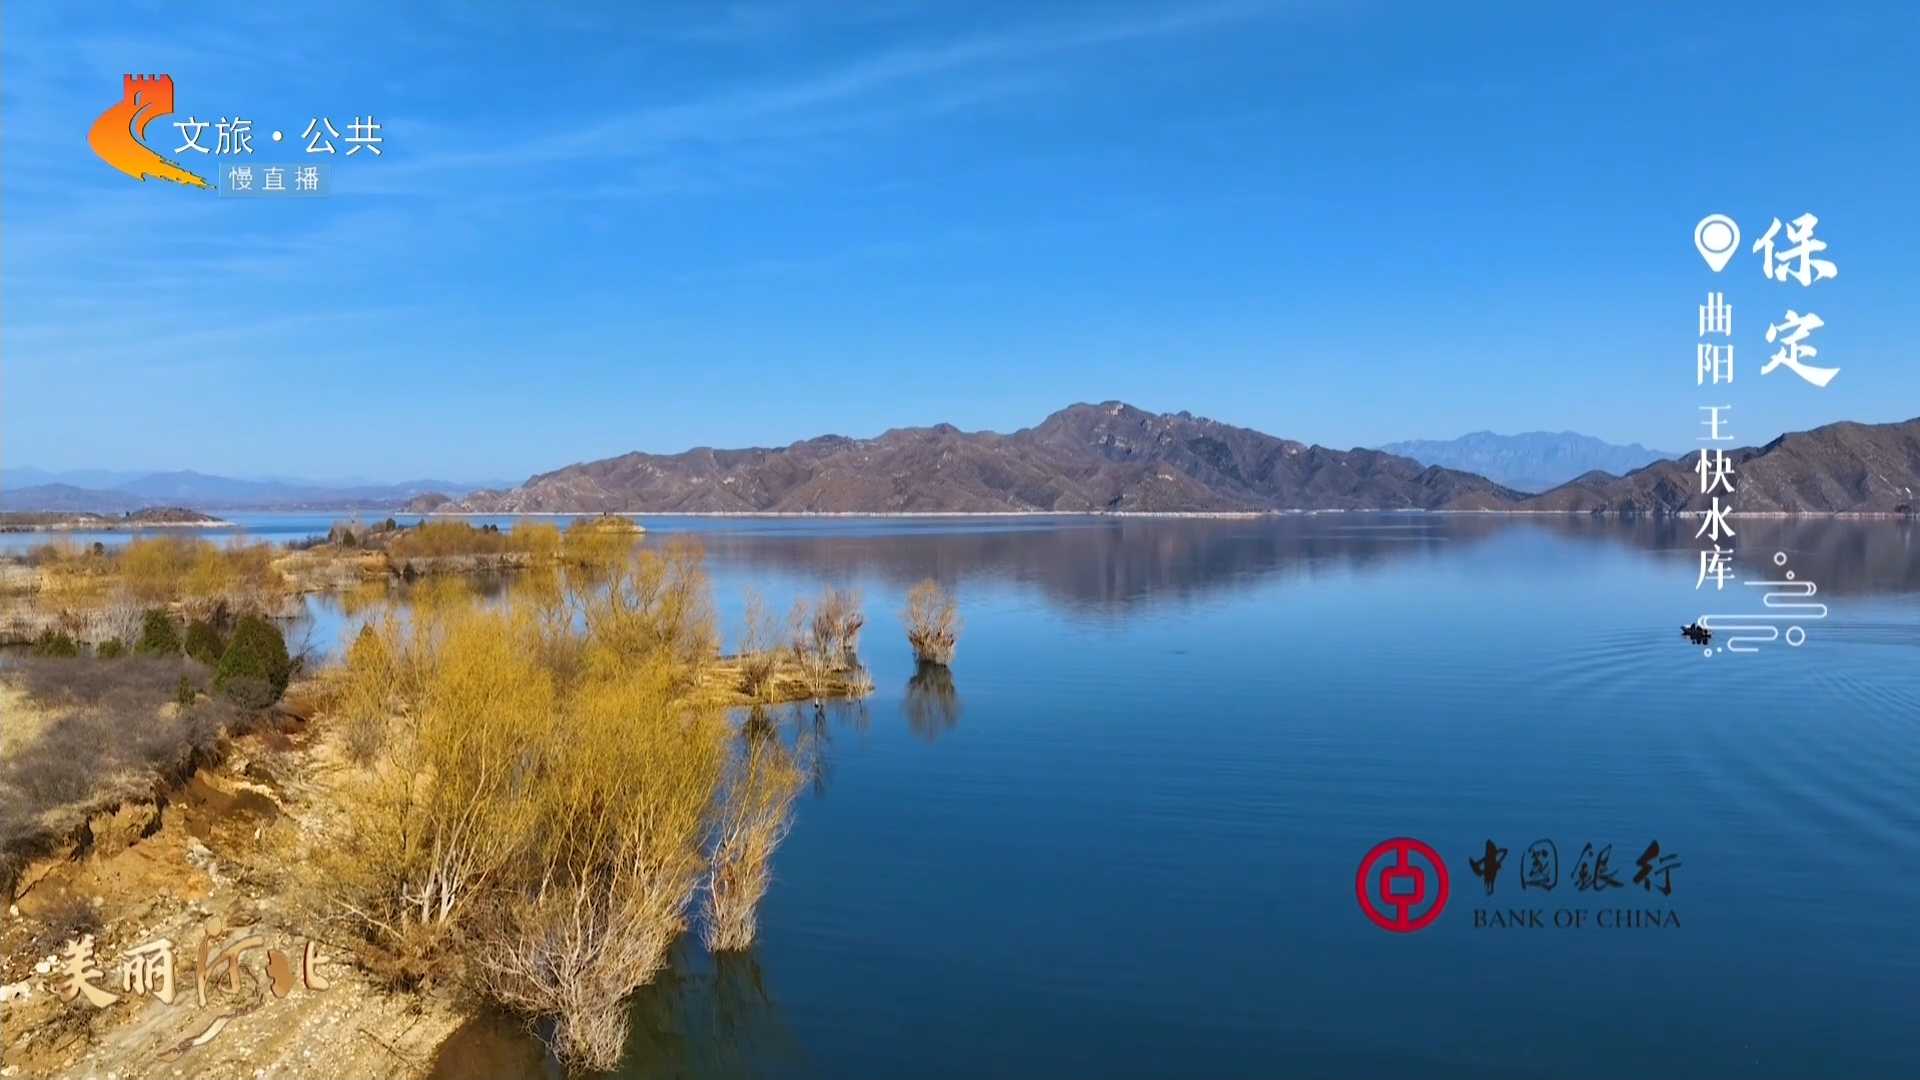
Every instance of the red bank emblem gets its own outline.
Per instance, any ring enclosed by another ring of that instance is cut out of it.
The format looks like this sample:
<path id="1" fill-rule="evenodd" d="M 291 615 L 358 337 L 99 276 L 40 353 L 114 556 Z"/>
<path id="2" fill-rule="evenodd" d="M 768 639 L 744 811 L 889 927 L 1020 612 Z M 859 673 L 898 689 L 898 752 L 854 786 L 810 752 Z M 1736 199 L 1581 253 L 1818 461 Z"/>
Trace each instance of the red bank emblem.
<path id="1" fill-rule="evenodd" d="M 1437 918 L 1448 902 L 1449 880 L 1446 865 L 1432 847 L 1418 840 L 1402 837 L 1384 841 L 1370 850 L 1360 864 L 1356 877 L 1356 895 L 1363 914 L 1383 929 L 1397 933 L 1409 933 L 1423 929 Z"/>

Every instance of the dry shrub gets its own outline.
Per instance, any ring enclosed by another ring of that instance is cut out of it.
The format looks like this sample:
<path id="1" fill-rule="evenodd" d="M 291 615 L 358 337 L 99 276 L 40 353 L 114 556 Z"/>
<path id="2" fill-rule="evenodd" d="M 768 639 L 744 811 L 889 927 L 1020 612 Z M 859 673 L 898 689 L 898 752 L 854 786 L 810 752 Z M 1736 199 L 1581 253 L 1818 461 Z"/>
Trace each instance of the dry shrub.
<path id="1" fill-rule="evenodd" d="M 925 579 L 913 586 L 908 595 L 904 618 L 908 638 L 919 663 L 945 665 L 950 664 L 953 658 L 961 625 L 954 596 L 933 579 Z"/>
<path id="2" fill-rule="evenodd" d="M 385 746 L 389 718 L 396 707 L 397 663 L 392 642 L 397 635 L 390 620 L 381 624 L 365 623 L 347 652 L 334 706 L 346 720 L 346 749 L 351 758 L 361 764 L 369 764 Z"/>
<path id="3" fill-rule="evenodd" d="M 275 554 L 270 544 L 258 543 L 247 545 L 233 545 L 220 549 L 223 571 L 217 589 L 197 589 L 190 581 L 187 599 L 196 610 L 212 611 L 224 606 L 243 612 L 262 612 L 276 610 L 286 598 L 289 588 L 288 580 L 273 566 Z"/>
<path id="4" fill-rule="evenodd" d="M 764 599 L 757 590 L 749 590 L 746 597 L 744 627 L 740 652 L 746 693 L 755 697 L 763 697 L 771 690 L 778 659 L 777 631 Z"/>
<path id="5" fill-rule="evenodd" d="M 514 855 L 533 824 L 529 788 L 538 777 L 539 753 L 554 740 L 556 721 L 552 680 L 523 647 L 525 633 L 509 616 L 475 611 L 451 616 L 433 666 L 421 685 L 421 714 L 402 753 L 408 782 L 400 793 L 398 847 L 389 854 L 398 861 L 397 892 L 390 898 L 402 918 L 424 927 L 446 927 L 469 898 Z"/>
<path id="6" fill-rule="evenodd" d="M 616 1062 L 626 1029 L 616 1013 L 623 998 L 659 973 L 674 939 L 686 924 L 686 912 L 706 864 L 701 846 L 724 765 L 726 724 L 718 712 L 687 712 L 673 702 L 674 674 L 660 665 L 593 675 L 569 703 L 566 736 L 553 748 L 539 793 L 538 842 L 525 852 L 477 933 L 487 993 L 519 1012 L 556 1019 L 552 1048 L 564 1062 L 604 1070 Z"/>
<path id="7" fill-rule="evenodd" d="M 35 547 L 28 561 L 42 570 L 46 603 L 58 607 L 85 610 L 97 609 L 110 602 L 130 608 L 137 625 L 138 612 L 144 607 L 137 598 L 127 593 L 116 570 L 113 556 L 103 549 L 99 552 L 79 546 L 69 538 L 62 538 L 56 542 Z"/>
<path id="8" fill-rule="evenodd" d="M 284 599 L 288 584 L 272 565 L 274 550 L 267 544 L 221 546 L 198 537 L 162 536 L 134 538 L 117 550 L 64 547 L 36 554 L 46 575 L 48 603 L 90 613 L 103 624 L 98 637 L 117 636 L 105 627 L 124 617 L 125 609 L 179 604 L 195 611 L 210 611 L 222 603 L 241 610 L 271 611 Z"/>
<path id="9" fill-rule="evenodd" d="M 827 587 L 814 602 L 798 598 L 789 613 L 789 649 L 805 683 L 816 698 L 822 695 L 837 673 L 847 673 L 857 687 L 865 678 L 857 657 L 858 640 L 865 621 L 859 591 Z"/>
<path id="10" fill-rule="evenodd" d="M 637 552 L 630 536 L 575 546 L 569 532 L 567 565 L 533 576 L 497 608 L 430 594 L 405 622 L 391 617 L 362 631 L 345 663 L 343 707 L 386 716 L 384 742 L 351 809 L 332 877 L 342 909 L 409 976 L 462 964 L 481 992 L 523 1015 L 549 1020 L 553 1050 L 572 1066 L 600 1069 L 616 1063 L 626 1034 L 622 999 L 659 973 L 708 867 L 708 845 L 727 776 L 729 727 L 722 711 L 687 706 L 685 694 L 718 642 L 700 550 L 682 543 Z"/>
<path id="11" fill-rule="evenodd" d="M 791 829 L 794 804 L 806 778 L 793 755 L 772 733 L 749 727 L 740 741 L 743 748 L 734 766 L 715 831 L 703 918 L 703 939 L 713 952 L 744 950 L 752 945 L 757 932 L 757 908 L 771 883 L 771 857 Z"/>
<path id="12" fill-rule="evenodd" d="M 109 591 L 104 601 L 93 613 L 93 625 L 90 637 L 99 642 L 118 642 L 124 645 L 131 645 L 140 633 L 144 619 L 144 609 L 125 587 Z"/>
<path id="13" fill-rule="evenodd" d="M 643 919 L 623 920 L 592 902 L 597 898 L 577 893 L 540 900 L 521 898 L 510 902 L 481 934 L 491 945 L 483 955 L 487 994 L 513 1011 L 551 1020 L 551 1031 L 542 1035 L 557 1058 L 570 1067 L 604 1073 L 618 1065 L 628 1034 L 626 997 L 632 990 L 626 971 L 647 971 L 671 940 L 661 941 L 660 927 Z"/>
<path id="14" fill-rule="evenodd" d="M 424 558 L 465 555 L 497 555 L 514 551 L 513 533 L 477 527 L 462 521 L 439 520 L 424 522 L 393 537 L 387 544 L 387 553 L 396 558 Z"/>
<path id="15" fill-rule="evenodd" d="M 807 600 L 797 598 L 789 614 L 789 651 L 810 694 L 817 699 L 824 693 L 831 672 L 829 655 L 816 647 L 812 632 L 812 607 Z"/>
<path id="16" fill-rule="evenodd" d="M 592 566 L 597 584 L 590 592 L 573 591 L 582 598 L 576 603 L 591 639 L 600 647 L 634 663 L 661 656 L 685 668 L 690 678 L 717 655 L 719 639 L 702 549 L 697 542 L 677 537 L 659 548 L 635 550 L 630 535 L 610 534 L 626 550 L 614 557 L 603 557 Z"/>
<path id="17" fill-rule="evenodd" d="M 69 892 L 56 896 L 38 916 L 37 923 L 22 952 L 35 958 L 60 954 L 67 945 L 98 934 L 104 929 L 104 921 L 100 910 L 92 905 L 88 897 L 77 893 Z"/>
<path id="18" fill-rule="evenodd" d="M 153 605 L 177 601 L 204 608 L 224 600 L 230 605 L 243 610 L 268 610 L 286 593 L 286 583 L 272 565 L 274 551 L 266 544 L 220 546 L 203 539 L 174 536 L 133 538 L 113 559 L 128 591 L 139 601 Z"/>
<path id="19" fill-rule="evenodd" d="M 196 561 L 197 543 L 189 539 L 171 536 L 132 539 L 118 554 L 117 561 L 128 590 L 140 601 L 150 604 L 165 602 L 175 598 Z"/>
<path id="20" fill-rule="evenodd" d="M 565 560 L 579 567 L 602 567 L 627 558 L 638 540 L 637 534 L 603 527 L 594 518 L 575 518 L 564 530 L 561 547 Z"/>
<path id="21" fill-rule="evenodd" d="M 558 565 L 547 561 L 515 575 L 509 587 L 509 604 L 530 620 L 542 663 L 564 683 L 578 675 L 584 650 L 584 636 L 580 633 L 576 595 L 569 587 L 583 579 Z"/>
<path id="22" fill-rule="evenodd" d="M 866 621 L 861 606 L 861 593 L 856 589 L 843 590 L 827 587 L 816 602 L 811 622 L 811 635 L 815 649 L 830 658 L 834 669 L 841 670 L 853 666 L 857 652 L 859 637 Z"/>
<path id="23" fill-rule="evenodd" d="M 514 525 L 510 535 L 510 542 L 519 550 L 540 561 L 550 560 L 559 554 L 563 545 L 562 533 L 556 525 L 550 522 L 523 521 Z"/>
<path id="24" fill-rule="evenodd" d="M 70 537 L 62 536 L 30 547 L 21 559 L 26 565 L 50 570 L 74 563 L 86 557 L 89 551 Z"/>

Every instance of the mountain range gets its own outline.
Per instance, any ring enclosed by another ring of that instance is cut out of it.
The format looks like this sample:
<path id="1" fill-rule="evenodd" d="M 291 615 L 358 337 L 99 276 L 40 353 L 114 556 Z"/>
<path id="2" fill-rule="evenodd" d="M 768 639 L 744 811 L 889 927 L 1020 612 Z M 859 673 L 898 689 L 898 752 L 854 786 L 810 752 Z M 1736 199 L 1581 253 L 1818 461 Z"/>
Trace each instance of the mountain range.
<path id="1" fill-rule="evenodd" d="M 1652 450 L 1638 444 L 1616 445 L 1591 436 L 1569 431 L 1555 433 L 1539 431 L 1506 436 L 1483 430 L 1448 440 L 1418 440 L 1389 443 L 1379 448 L 1386 452 L 1408 457 L 1427 465 L 1436 465 L 1482 475 L 1499 484 L 1526 492 L 1543 492 L 1595 471 L 1621 475 L 1660 460 L 1680 458 L 1680 453 Z"/>
<path id="2" fill-rule="evenodd" d="M 102 490 L 52 483 L 4 492 L 4 508 L 119 512 L 158 503 L 208 508 L 387 509 L 458 512 L 823 513 L 1265 512 L 1321 510 L 1407 510 L 1669 514 L 1707 509 L 1695 471 L 1698 457 L 1678 454 L 1616 472 L 1596 467 L 1535 495 L 1472 471 L 1385 450 L 1311 445 L 1179 412 L 1161 415 L 1111 401 L 1073 405 L 1012 434 L 962 431 L 951 425 L 894 429 L 868 439 L 826 435 L 780 447 L 724 450 L 702 447 L 675 454 L 630 453 L 537 474 L 518 486 L 474 489 L 431 481 L 357 487 L 304 487 L 291 481 L 248 481 L 190 473 L 151 474 Z M 1738 512 L 1913 514 L 1920 510 L 1920 419 L 1888 424 L 1837 423 L 1727 452 L 1735 494 L 1721 497 Z M 1656 452 L 1565 433 L 1502 437 L 1479 433 L 1446 443 L 1393 444 L 1432 458 L 1479 458 L 1507 478 L 1540 479 L 1588 460 L 1634 460 Z M 1531 469 L 1521 460 L 1530 445 L 1550 460 Z"/>
<path id="3" fill-rule="evenodd" d="M 673 455 L 633 453 L 540 474 L 511 491 L 471 493 L 452 508 L 481 512 L 563 511 L 894 513 L 931 512 L 1254 512 L 1287 509 L 1487 509 L 1511 503 L 1521 495 L 1482 478 L 1366 448 L 1341 451 L 1312 446 L 1182 413 L 1154 414 L 1117 402 L 1063 408 L 1036 426 L 1007 434 L 962 431 L 950 425 L 893 429 L 869 440 L 826 435 L 784 447 L 725 450 L 700 448 Z"/>
<path id="4" fill-rule="evenodd" d="M 1783 435 L 1760 447 L 1747 447 L 1726 451 L 1732 495 L 1716 488 L 1715 496 L 1701 495 L 1698 454 L 1658 462 L 1620 477 L 1595 472 L 1525 501 L 1524 510 L 1665 514 L 1710 510 L 1713 497 L 1743 513 L 1841 513 L 1920 514 L 1920 418 L 1889 424 L 1834 423 L 1808 431 Z"/>
<path id="5" fill-rule="evenodd" d="M 960 431 L 950 425 L 892 430 L 869 440 L 828 435 L 778 448 L 696 449 L 673 455 L 632 453 L 543 473 L 508 491 L 482 490 L 431 508 L 482 513 L 604 511 L 664 513 L 1179 512 L 1399 509 L 1667 513 L 1704 508 L 1690 458 L 1680 454 L 1618 474 L 1592 470 L 1537 495 L 1460 470 L 1377 449 L 1326 449 L 1182 413 L 1156 414 L 1112 401 L 1069 406 L 1035 426 L 1008 434 Z M 1920 480 L 1920 419 L 1897 424 L 1835 424 L 1733 452 L 1737 509 L 1750 511 L 1912 513 Z M 1579 436 L 1562 444 L 1594 452 Z M 1645 448 L 1612 448 L 1637 457 Z"/>

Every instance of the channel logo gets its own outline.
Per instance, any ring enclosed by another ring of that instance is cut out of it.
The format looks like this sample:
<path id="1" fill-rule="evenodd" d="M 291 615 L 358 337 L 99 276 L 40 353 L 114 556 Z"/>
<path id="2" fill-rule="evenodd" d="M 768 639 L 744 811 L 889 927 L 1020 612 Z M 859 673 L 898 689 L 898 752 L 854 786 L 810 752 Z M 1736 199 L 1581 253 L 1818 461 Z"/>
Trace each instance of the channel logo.
<path id="1" fill-rule="evenodd" d="M 95 153 L 114 168 L 138 180 L 156 178 L 202 188 L 213 187 L 208 181 L 160 155 L 144 142 L 145 131 L 152 121 L 174 112 L 174 85 L 170 75 L 129 75 L 124 75 L 122 99 L 102 113 L 89 132 L 88 141 Z"/>

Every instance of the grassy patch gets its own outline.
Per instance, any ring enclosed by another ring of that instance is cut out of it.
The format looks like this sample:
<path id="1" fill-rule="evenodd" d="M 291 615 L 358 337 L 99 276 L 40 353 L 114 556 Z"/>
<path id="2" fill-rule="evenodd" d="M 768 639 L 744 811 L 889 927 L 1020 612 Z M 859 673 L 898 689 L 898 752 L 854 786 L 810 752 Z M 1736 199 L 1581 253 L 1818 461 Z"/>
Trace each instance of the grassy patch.
<path id="1" fill-rule="evenodd" d="M 206 667 L 184 657 L 128 656 L 113 660 L 15 655 L 0 670 L 6 689 L 8 737 L 0 745 L 0 893 L 8 892 L 27 861 L 47 851 L 73 833 L 92 812 L 128 799 L 146 797 L 211 755 L 222 734 L 246 720 L 247 712 L 216 699 L 183 708 L 176 703 L 182 683 L 203 688 L 211 679 Z"/>

